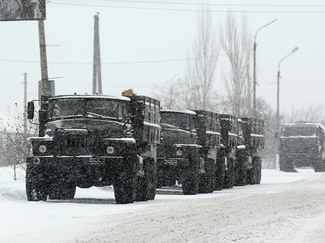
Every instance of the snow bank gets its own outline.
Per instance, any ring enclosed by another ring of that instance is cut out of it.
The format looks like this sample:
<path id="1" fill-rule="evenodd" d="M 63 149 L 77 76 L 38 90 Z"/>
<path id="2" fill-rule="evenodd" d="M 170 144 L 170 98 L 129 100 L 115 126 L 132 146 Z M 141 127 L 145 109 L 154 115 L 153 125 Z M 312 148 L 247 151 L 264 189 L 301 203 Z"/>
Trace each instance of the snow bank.
<path id="1" fill-rule="evenodd" d="M 324 173 L 315 173 L 310 169 L 303 169 L 298 173 L 286 173 L 275 170 L 263 170 L 261 184 L 238 187 L 228 190 L 217 191 L 209 194 L 187 195 L 177 195 L 157 194 L 155 200 L 124 205 L 116 205 L 112 187 L 84 189 L 77 189 L 75 200 L 67 201 L 27 202 L 25 192 L 25 172 L 21 168 L 17 169 L 18 181 L 13 181 L 13 169 L 9 167 L 0 168 L 0 240 L 7 243 L 33 243 L 37 242 L 58 243 L 73 242 L 77 243 L 128 242 L 232 242 L 252 243 L 260 242 L 325 242 L 325 237 L 320 241 L 310 235 L 321 230 L 325 223 L 325 212 L 323 205 L 325 194 L 323 187 L 325 178 Z M 294 237 L 297 231 L 299 238 Z"/>

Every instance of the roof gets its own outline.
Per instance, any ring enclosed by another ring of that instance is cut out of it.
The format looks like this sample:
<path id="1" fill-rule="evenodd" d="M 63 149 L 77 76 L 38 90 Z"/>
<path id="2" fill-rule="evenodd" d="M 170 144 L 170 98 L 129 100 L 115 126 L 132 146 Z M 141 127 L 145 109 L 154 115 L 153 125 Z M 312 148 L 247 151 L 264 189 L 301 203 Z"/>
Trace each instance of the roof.
<path id="1" fill-rule="evenodd" d="M 85 99 L 85 98 L 90 99 L 114 99 L 121 100 L 130 101 L 130 98 L 122 96 L 118 96 L 104 95 L 94 95 L 96 94 L 86 95 L 88 94 L 82 95 L 77 94 L 75 95 L 59 95 L 51 97 L 50 100 L 57 99 L 76 99 L 80 98 Z"/>
<path id="2" fill-rule="evenodd" d="M 195 115 L 197 114 L 193 111 L 189 110 L 179 110 L 165 109 L 161 109 L 160 112 L 164 112 L 168 113 L 167 112 L 173 113 L 177 113 L 188 114 Z"/>
<path id="3" fill-rule="evenodd" d="M 293 122 L 295 123 L 291 123 L 283 124 L 282 127 L 321 127 L 325 132 L 325 126 L 319 123 L 305 122 Z"/>

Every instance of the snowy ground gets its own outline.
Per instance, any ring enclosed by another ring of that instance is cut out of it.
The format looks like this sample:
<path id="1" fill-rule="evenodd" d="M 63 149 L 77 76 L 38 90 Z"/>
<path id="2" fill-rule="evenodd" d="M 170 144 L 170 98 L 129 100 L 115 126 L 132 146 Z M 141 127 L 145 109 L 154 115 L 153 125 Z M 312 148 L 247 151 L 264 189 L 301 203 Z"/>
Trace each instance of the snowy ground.
<path id="1" fill-rule="evenodd" d="M 13 181 L 13 170 L 9 168 L 0 168 L 0 243 L 60 243 L 147 242 L 246 242 L 252 243 L 259 242 L 271 243 L 276 242 L 290 242 L 294 243 L 307 242 L 325 242 L 325 173 L 315 173 L 310 169 L 300 169 L 298 173 L 286 173 L 275 170 L 263 170 L 262 181 L 260 185 L 252 185 L 215 192 L 211 194 L 201 194 L 192 196 L 178 195 L 156 194 L 156 200 L 125 205 L 116 205 L 111 187 L 105 188 L 77 189 L 76 199 L 72 201 L 27 202 L 25 194 L 24 172 L 19 172 L 17 181 Z"/>

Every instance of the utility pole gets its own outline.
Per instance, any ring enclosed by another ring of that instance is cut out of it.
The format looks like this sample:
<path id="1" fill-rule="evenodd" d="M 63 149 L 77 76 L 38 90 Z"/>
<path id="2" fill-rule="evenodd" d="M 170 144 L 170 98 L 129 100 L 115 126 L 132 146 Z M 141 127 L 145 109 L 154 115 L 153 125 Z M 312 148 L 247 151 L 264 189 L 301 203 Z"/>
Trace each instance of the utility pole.
<path id="1" fill-rule="evenodd" d="M 99 32 L 99 13 L 96 13 L 98 14 L 94 16 L 94 46 L 93 65 L 93 94 L 99 93 L 97 94 L 102 94 L 102 86 L 101 67 L 100 51 Z"/>
<path id="2" fill-rule="evenodd" d="M 253 116 L 255 117 L 257 116 L 256 105 L 256 87 L 257 83 L 256 78 L 256 46 L 257 48 L 256 40 L 258 32 L 262 29 L 276 21 L 278 20 L 276 19 L 272 21 L 259 28 L 256 32 L 254 36 L 254 40 L 253 51 L 254 52 L 253 56 L 254 60 L 253 65 Z"/>
<path id="3" fill-rule="evenodd" d="M 24 138 L 26 138 L 27 132 L 27 73 L 24 73 L 24 103 L 23 122 L 24 126 L 23 131 Z"/>
<path id="4" fill-rule="evenodd" d="M 51 95 L 50 94 L 50 87 L 48 77 L 47 63 L 46 46 L 45 37 L 44 22 L 43 20 L 39 20 L 38 22 L 39 32 L 39 39 L 40 51 L 41 71 L 41 75 L 42 91 L 42 95 L 47 96 Z"/>

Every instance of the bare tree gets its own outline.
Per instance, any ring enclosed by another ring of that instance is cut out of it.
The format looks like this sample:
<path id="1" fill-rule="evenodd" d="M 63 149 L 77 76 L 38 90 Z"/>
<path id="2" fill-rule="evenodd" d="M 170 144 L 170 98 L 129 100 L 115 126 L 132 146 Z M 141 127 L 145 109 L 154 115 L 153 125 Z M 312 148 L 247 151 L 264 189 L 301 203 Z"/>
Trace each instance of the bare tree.
<path id="1" fill-rule="evenodd" d="M 310 122 L 323 122 L 325 117 L 324 116 L 324 104 L 321 104 L 315 107 L 311 105 L 307 108 L 301 108 L 299 109 L 292 107 L 291 114 L 286 118 L 287 122 L 307 121 Z"/>
<path id="2" fill-rule="evenodd" d="M 154 86 L 153 96 L 159 100 L 160 100 L 162 108 L 173 109 L 181 108 L 180 103 L 179 96 L 182 91 L 181 90 L 183 86 L 182 80 L 181 80 L 174 77 L 169 81 L 159 86 L 158 85 Z"/>
<path id="3" fill-rule="evenodd" d="M 187 92 L 182 96 L 187 108 L 198 109 L 213 109 L 214 105 L 212 101 L 216 93 L 213 89 L 213 85 L 215 82 L 215 72 L 219 54 L 219 50 L 217 46 L 217 40 L 215 30 L 212 20 L 211 12 L 209 10 L 210 6 L 206 0 L 205 4 L 202 4 L 201 9 L 198 13 L 197 32 L 196 38 L 192 44 L 190 49 L 187 53 L 187 60 L 184 79 L 186 87 L 188 87 Z M 196 58 L 194 59 L 189 59 L 190 55 Z"/>
<path id="4" fill-rule="evenodd" d="M 0 120 L 0 126 L 2 131 L 3 139 L 0 149 L 2 157 L 1 158 L 1 164 L 5 166 L 11 166 L 14 171 L 14 178 L 16 181 L 16 168 L 19 166 L 23 168 L 25 167 L 23 166 L 26 157 L 30 155 L 30 148 L 31 144 L 27 141 L 28 137 L 35 136 L 38 134 L 37 127 L 32 124 L 27 124 L 27 128 L 24 128 L 23 121 L 21 113 L 17 111 L 15 116 L 12 122 L 8 122 L 6 121 Z"/>
<path id="5" fill-rule="evenodd" d="M 252 38 L 248 36 L 247 23 L 247 19 L 245 14 L 242 15 L 241 25 L 237 22 L 235 14 L 228 10 L 226 21 L 225 20 L 224 28 L 220 27 L 219 35 L 221 47 L 227 56 L 230 64 L 230 68 L 228 72 L 222 70 L 222 79 L 226 89 L 227 94 L 223 103 L 229 112 L 238 116 L 248 115 L 250 113 L 251 87 L 249 75 L 249 65 L 251 60 L 252 42 Z"/>
<path id="6" fill-rule="evenodd" d="M 215 72 L 219 54 L 219 51 L 217 47 L 217 40 L 212 21 L 211 11 L 210 13 L 209 10 L 210 6 L 207 1 L 201 7 L 200 11 L 198 11 L 197 34 L 196 38 L 187 52 L 187 59 L 184 77 L 176 80 L 175 79 L 160 87 L 155 87 L 159 89 L 159 93 L 154 93 L 155 97 L 160 98 L 161 101 L 169 107 L 185 109 L 202 109 L 215 110 L 217 105 L 217 93 L 213 88 L 215 81 Z"/>

